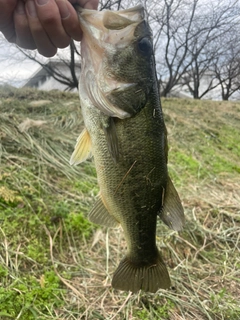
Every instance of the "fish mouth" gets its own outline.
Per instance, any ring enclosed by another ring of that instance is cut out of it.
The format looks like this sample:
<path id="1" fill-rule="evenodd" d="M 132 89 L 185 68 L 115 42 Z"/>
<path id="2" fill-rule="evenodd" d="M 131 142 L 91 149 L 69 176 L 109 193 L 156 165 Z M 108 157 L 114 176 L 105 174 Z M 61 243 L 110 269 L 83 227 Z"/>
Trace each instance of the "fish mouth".
<path id="1" fill-rule="evenodd" d="M 95 36 L 98 38 L 101 32 L 106 33 L 106 29 L 109 30 L 121 30 L 132 24 L 141 22 L 144 18 L 144 9 L 142 5 L 139 5 L 132 8 L 116 11 L 101 11 L 101 12 L 94 10 L 84 9 L 79 6 L 75 6 L 78 13 L 80 23 L 82 28 L 84 32 L 89 31 L 94 34 L 96 32 Z"/>
<path id="2" fill-rule="evenodd" d="M 80 84 L 81 82 L 84 89 L 80 94 L 83 94 L 90 99 L 94 106 L 101 110 L 106 115 L 118 117 L 122 119 L 131 116 L 128 111 L 121 110 L 110 102 L 108 98 L 112 93 L 119 93 L 130 90 L 137 86 L 135 82 L 128 83 L 115 78 L 110 72 L 106 71 L 107 67 L 107 63 L 106 58 L 109 52 L 112 54 L 128 46 L 133 41 L 135 29 L 144 19 L 144 8 L 140 5 L 132 8 L 115 12 L 111 11 L 99 11 L 84 9 L 76 7 L 78 14 L 81 27 L 83 31 L 83 37 L 81 43 L 82 65 Z"/>
<path id="3" fill-rule="evenodd" d="M 110 11 L 103 11 L 99 12 L 94 10 L 84 9 L 78 6 L 76 7 L 78 14 L 81 27 L 83 31 L 83 42 L 85 38 L 92 51 L 98 50 L 98 54 L 102 56 L 102 54 L 106 46 L 110 46 L 115 49 L 124 46 L 133 39 L 135 29 L 138 24 L 143 21 L 144 17 L 144 8 L 140 5 L 129 9 L 121 10 L 116 12 Z"/>

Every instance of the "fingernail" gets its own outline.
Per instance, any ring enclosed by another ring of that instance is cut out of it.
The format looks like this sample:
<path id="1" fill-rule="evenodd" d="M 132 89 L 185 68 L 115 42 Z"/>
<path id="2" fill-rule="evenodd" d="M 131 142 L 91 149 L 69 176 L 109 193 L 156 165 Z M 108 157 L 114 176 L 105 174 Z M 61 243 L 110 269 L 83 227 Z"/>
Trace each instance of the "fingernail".
<path id="1" fill-rule="evenodd" d="M 41 6 L 46 4 L 50 1 L 48 0 L 36 0 L 37 4 Z"/>
<path id="2" fill-rule="evenodd" d="M 34 1 L 28 1 L 26 5 L 27 7 L 26 6 L 28 14 L 33 17 L 36 17 L 37 15 L 36 9 Z"/>
<path id="3" fill-rule="evenodd" d="M 67 5 L 65 1 L 66 0 L 60 0 L 62 1 L 58 1 L 56 2 L 58 6 L 60 14 L 62 19 L 65 19 L 69 17 L 70 13 Z"/>
<path id="4" fill-rule="evenodd" d="M 25 15 L 26 14 L 25 11 L 25 6 L 23 2 L 22 1 L 18 1 L 16 9 L 16 13 L 21 15 Z"/>

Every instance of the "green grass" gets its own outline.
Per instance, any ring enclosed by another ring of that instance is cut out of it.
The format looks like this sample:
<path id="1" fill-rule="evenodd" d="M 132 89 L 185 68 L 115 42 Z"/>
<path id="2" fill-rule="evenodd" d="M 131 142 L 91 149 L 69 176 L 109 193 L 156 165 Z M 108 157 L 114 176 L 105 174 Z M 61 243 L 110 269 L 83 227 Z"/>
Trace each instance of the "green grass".
<path id="1" fill-rule="evenodd" d="M 0 296 L 1 310 L 0 314 L 1 318 L 5 317 L 15 319 L 20 316 L 23 319 L 35 319 L 41 316 L 42 312 L 44 314 L 48 313 L 48 308 L 57 308 L 63 306 L 63 301 L 60 296 L 65 292 L 60 285 L 60 280 L 53 271 L 47 271 L 37 279 L 35 275 L 23 275 L 20 280 L 17 275 L 13 281 L 11 278 L 11 285 L 0 288 Z M 6 272 L 5 279 L 9 276 Z"/>
<path id="2" fill-rule="evenodd" d="M 187 220 L 184 230 L 180 233 L 172 232 L 159 221 L 157 233 L 157 241 L 168 267 L 172 281 L 172 289 L 165 291 L 160 289 L 155 295 L 141 292 L 135 294 L 120 292 L 111 288 L 111 277 L 125 251 L 126 244 L 121 230 L 108 230 L 92 224 L 87 220 L 87 215 L 98 193 L 96 174 L 92 160 L 76 167 L 70 167 L 69 160 L 77 138 L 83 127 L 78 95 L 68 93 L 48 92 L 26 89 L 21 90 L 4 87 L 0 89 L 0 275 L 0 320 L 18 319 L 23 320 L 72 319 L 116 319 L 123 320 L 153 319 L 176 320 L 188 319 L 238 320 L 240 316 L 239 298 L 240 294 L 240 237 L 240 104 L 235 102 L 223 102 L 162 99 L 169 139 L 169 171 L 182 199 Z M 44 121 L 33 127 L 27 118 L 36 121 Z"/>

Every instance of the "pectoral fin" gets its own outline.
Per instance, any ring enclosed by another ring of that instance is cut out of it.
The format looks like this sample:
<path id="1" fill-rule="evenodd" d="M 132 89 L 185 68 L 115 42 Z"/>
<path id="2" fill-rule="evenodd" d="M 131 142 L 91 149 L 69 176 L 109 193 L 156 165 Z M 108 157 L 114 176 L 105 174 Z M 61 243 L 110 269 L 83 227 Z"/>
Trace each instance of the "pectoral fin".
<path id="1" fill-rule="evenodd" d="M 96 201 L 95 205 L 91 211 L 90 210 L 89 217 L 88 217 L 91 222 L 102 225 L 108 227 L 114 228 L 119 227 L 119 222 L 110 214 L 109 213 L 104 204 L 102 200 L 102 199 L 101 195 L 97 201 Z"/>
<path id="2" fill-rule="evenodd" d="M 84 129 L 78 138 L 77 141 L 74 152 L 73 153 L 70 160 L 70 165 L 76 165 L 84 161 L 91 156 L 91 139 L 89 133 L 85 127 Z"/>
<path id="3" fill-rule="evenodd" d="M 185 221 L 184 215 L 184 211 L 178 194 L 170 178 L 169 176 L 166 189 L 164 193 L 164 198 L 163 207 L 159 214 L 160 217 L 163 222 L 169 227 L 174 230 L 179 231 L 182 229 Z"/>
<path id="4" fill-rule="evenodd" d="M 118 161 L 119 157 L 119 147 L 118 140 L 115 123 L 113 118 L 108 118 L 106 122 L 104 123 L 102 123 L 108 147 L 109 152 L 115 163 Z"/>

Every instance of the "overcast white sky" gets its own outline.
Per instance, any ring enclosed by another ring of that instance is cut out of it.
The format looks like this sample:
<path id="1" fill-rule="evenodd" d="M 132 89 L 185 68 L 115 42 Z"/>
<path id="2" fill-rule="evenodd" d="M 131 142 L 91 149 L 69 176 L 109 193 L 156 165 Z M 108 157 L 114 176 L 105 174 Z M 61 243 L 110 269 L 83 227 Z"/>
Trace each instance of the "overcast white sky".
<path id="1" fill-rule="evenodd" d="M 25 58 L 14 45 L 9 43 L 5 40 L 0 37 L 0 85 L 4 83 L 8 83 L 14 86 L 18 87 L 24 84 L 32 74 L 36 72 L 36 70 L 40 67 L 37 63 Z"/>

